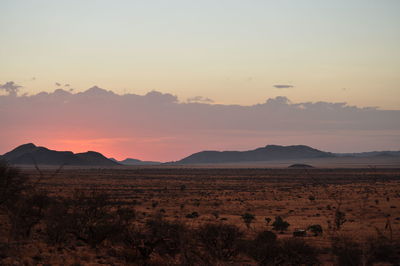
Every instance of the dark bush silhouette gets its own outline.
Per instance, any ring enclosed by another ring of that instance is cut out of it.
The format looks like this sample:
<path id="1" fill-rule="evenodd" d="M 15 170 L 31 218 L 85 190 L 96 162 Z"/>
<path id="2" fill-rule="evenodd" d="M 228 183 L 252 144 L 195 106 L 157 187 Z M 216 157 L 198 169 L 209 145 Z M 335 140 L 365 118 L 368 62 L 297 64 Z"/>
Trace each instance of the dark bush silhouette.
<path id="1" fill-rule="evenodd" d="M 356 266 L 361 265 L 362 257 L 362 250 L 359 243 L 356 242 L 347 237 L 336 237 L 332 239 L 332 251 L 335 256 L 336 256 L 338 265 L 343 265 Z"/>
<path id="2" fill-rule="evenodd" d="M 19 200 L 23 192 L 28 188 L 28 183 L 27 185 L 28 178 L 23 174 L 16 168 L 11 166 L 6 162 L 0 159 L 0 207 L 12 208 L 13 204 Z"/>
<path id="3" fill-rule="evenodd" d="M 153 254 L 157 254 L 162 257 L 174 257 L 185 249 L 187 239 L 186 235 L 188 232 L 187 228 L 182 224 L 174 222 L 170 222 L 163 219 L 161 215 L 152 218 L 147 221 L 145 227 L 141 228 L 130 226 L 125 227 L 125 231 L 122 235 L 123 240 L 123 244 L 125 248 L 124 256 L 126 261 L 138 263 L 141 265 L 146 265 Z"/>
<path id="4" fill-rule="evenodd" d="M 280 241 L 280 248 L 279 257 L 277 261 L 279 265 L 319 265 L 318 255 L 319 253 L 317 249 L 307 244 L 303 239 L 295 238 L 287 238 L 289 239 L 284 239 Z"/>
<path id="5" fill-rule="evenodd" d="M 134 227 L 126 228 L 126 229 L 123 235 L 123 239 L 124 249 L 123 256 L 126 262 L 130 263 L 134 262 L 139 263 L 142 265 L 146 265 L 157 244 L 158 243 L 148 238 L 148 236 L 143 232 Z"/>
<path id="6" fill-rule="evenodd" d="M 270 231 L 263 231 L 258 233 L 255 239 L 250 241 L 246 241 L 244 249 L 247 255 L 254 259 L 260 265 L 274 265 L 276 261 L 279 251 L 279 247 L 276 234 Z"/>
<path id="7" fill-rule="evenodd" d="M 277 216 L 276 218 L 275 216 L 275 220 L 272 225 L 273 226 L 273 230 L 280 231 L 286 231 L 287 229 L 290 225 L 287 221 L 284 221 L 281 216 Z"/>
<path id="8" fill-rule="evenodd" d="M 195 218 L 198 218 L 199 216 L 198 212 L 193 212 L 188 214 L 184 217 L 193 219 Z"/>
<path id="9" fill-rule="evenodd" d="M 319 236 L 323 234 L 323 230 L 321 225 L 317 224 L 313 224 L 315 225 L 311 225 L 306 229 L 312 232 L 314 236 Z"/>
<path id="10" fill-rule="evenodd" d="M 122 226 L 128 226 L 131 221 L 135 219 L 137 215 L 134 209 L 125 207 L 120 207 L 116 210 L 116 214 L 119 222 Z"/>
<path id="11" fill-rule="evenodd" d="M 48 209 L 44 220 L 46 237 L 46 241 L 50 244 L 59 244 L 64 243 L 65 245 L 68 238 L 68 233 L 71 229 L 71 224 L 73 224 L 72 218 L 69 212 L 69 202 L 65 200 L 58 200 L 52 202 Z"/>
<path id="12" fill-rule="evenodd" d="M 372 264 L 380 262 L 380 263 L 384 262 L 394 264 L 398 263 L 400 260 L 400 243 L 392 241 L 384 237 L 380 236 L 378 237 L 370 237 L 367 241 L 369 260 L 368 262 Z"/>
<path id="13" fill-rule="evenodd" d="M 277 238 L 276 234 L 271 231 L 263 231 L 259 233 L 258 233 L 255 239 L 255 243 L 260 244 L 275 244 L 277 240 Z"/>
<path id="14" fill-rule="evenodd" d="M 255 215 L 254 215 L 250 213 L 246 213 L 241 216 L 241 217 L 247 228 L 250 228 L 251 223 L 255 220 Z"/>
<path id="15" fill-rule="evenodd" d="M 197 234 L 198 238 L 200 244 L 204 250 L 206 256 L 210 257 L 211 261 L 231 261 L 239 252 L 240 240 L 243 235 L 239 228 L 233 225 L 218 223 L 220 224 L 206 224 L 202 226 L 197 230 Z"/>
<path id="16" fill-rule="evenodd" d="M 165 255 L 174 256 L 179 253 L 184 236 L 187 230 L 185 226 L 181 223 L 171 222 L 167 221 L 160 216 L 154 218 L 147 221 L 146 224 L 148 231 L 147 231 L 150 238 L 153 239 L 153 242 L 157 243 L 155 247 L 155 251 L 162 256 Z"/>
<path id="17" fill-rule="evenodd" d="M 336 210 L 335 213 L 335 218 L 334 222 L 335 224 L 335 228 L 336 230 L 340 230 L 343 224 L 347 221 L 345 217 L 346 217 L 345 213 L 339 210 Z"/>
<path id="18" fill-rule="evenodd" d="M 318 250 L 307 244 L 304 240 L 295 238 L 288 238 L 280 240 L 277 237 L 272 231 L 264 231 L 259 233 L 258 233 L 254 240 L 246 241 L 245 248 L 246 254 L 255 260 L 260 265 L 319 265 L 318 254 L 319 254 Z"/>
<path id="19" fill-rule="evenodd" d="M 93 190 L 89 192 L 80 191 L 76 191 L 71 203 L 71 219 L 70 230 L 72 234 L 74 234 L 76 238 L 94 247 L 100 244 L 106 239 L 119 234 L 122 233 L 120 224 L 116 217 L 111 211 L 110 200 L 107 194 Z"/>
<path id="20" fill-rule="evenodd" d="M 12 227 L 11 230 L 12 236 L 16 239 L 26 239 L 30 237 L 33 229 L 35 225 L 39 224 L 45 215 L 45 211 L 49 204 L 50 198 L 44 193 L 36 192 L 31 195 L 27 195 L 19 200 L 13 204 L 14 209 L 9 211 L 9 216 Z"/>

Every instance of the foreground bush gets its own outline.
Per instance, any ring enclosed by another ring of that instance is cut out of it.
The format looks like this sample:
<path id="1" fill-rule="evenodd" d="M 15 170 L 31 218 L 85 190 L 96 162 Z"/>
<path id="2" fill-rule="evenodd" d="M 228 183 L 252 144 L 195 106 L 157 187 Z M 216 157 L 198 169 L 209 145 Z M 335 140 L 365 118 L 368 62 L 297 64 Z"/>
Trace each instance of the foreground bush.
<path id="1" fill-rule="evenodd" d="M 303 239 L 295 238 L 288 238 L 280 241 L 280 247 L 279 258 L 278 260 L 279 264 L 288 265 L 319 265 L 320 263 L 318 259 L 318 253 L 319 255 L 318 249 L 307 244 Z"/>
<path id="2" fill-rule="evenodd" d="M 318 257 L 319 253 L 317 249 L 307 244 L 304 240 L 296 238 L 290 238 L 279 240 L 273 232 L 269 231 L 262 231 L 252 240 L 246 241 L 245 248 L 247 255 L 255 260 L 260 265 L 318 265 L 319 263 Z"/>
<path id="3" fill-rule="evenodd" d="M 274 265 L 277 259 L 279 251 L 279 248 L 276 234 L 270 231 L 263 231 L 258 233 L 254 240 L 246 241 L 244 243 L 245 246 L 244 249 L 248 256 L 252 258 L 260 264 L 258 265 Z"/>
<path id="4" fill-rule="evenodd" d="M 206 224 L 202 226 L 197 230 L 197 234 L 199 243 L 204 251 L 206 256 L 210 257 L 211 261 L 231 261 L 236 256 L 237 256 L 240 250 L 240 241 L 243 234 L 237 226 L 227 224 L 220 223 L 216 224 Z"/>
<path id="5" fill-rule="evenodd" d="M 32 191 L 32 195 L 26 195 L 25 197 L 21 197 L 20 199 L 13 203 L 13 209 L 9 211 L 9 218 L 11 225 L 11 232 L 13 239 L 19 240 L 20 239 L 28 239 L 31 235 L 33 228 L 41 222 L 45 215 L 45 212 L 50 202 L 50 198 L 44 193 L 36 192 Z"/>
<path id="6" fill-rule="evenodd" d="M 339 265 L 372 265 L 375 263 L 390 263 L 394 265 L 400 261 L 400 244 L 381 236 L 377 237 L 372 237 L 363 242 L 357 242 L 348 237 L 341 236 L 332 239 L 332 251 L 336 258 Z"/>
<path id="7" fill-rule="evenodd" d="M 24 191 L 28 188 L 27 179 L 26 175 L 21 174 L 19 170 L 15 167 L 11 167 L 6 161 L 0 160 L 0 208 L 6 208 L 11 209 L 16 202 L 20 199 Z"/>

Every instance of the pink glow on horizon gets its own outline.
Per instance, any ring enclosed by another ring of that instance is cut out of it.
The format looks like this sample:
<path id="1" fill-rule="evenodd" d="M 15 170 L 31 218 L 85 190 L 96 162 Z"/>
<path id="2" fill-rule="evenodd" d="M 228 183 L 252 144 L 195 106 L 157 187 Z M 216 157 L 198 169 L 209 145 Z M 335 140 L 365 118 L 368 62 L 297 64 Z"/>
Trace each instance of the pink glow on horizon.
<path id="1" fill-rule="evenodd" d="M 295 145 L 302 144 L 326 151 L 335 152 L 357 152 L 377 150 L 400 150 L 400 111 L 395 110 L 389 111 L 370 108 L 359 108 L 341 103 L 318 102 L 314 103 L 293 103 L 285 97 L 270 98 L 263 104 L 248 106 L 207 104 L 203 103 L 181 103 L 174 95 L 152 92 L 143 96 L 131 94 L 121 95 L 95 87 L 83 93 L 74 94 L 63 90 L 29 96 L 0 96 L 0 109 L 1 113 L 0 122 L 3 126 L 0 132 L 0 155 L 20 145 L 29 142 L 55 150 L 67 150 L 75 152 L 97 151 L 108 157 L 113 157 L 120 160 L 127 158 L 156 161 L 174 161 L 203 150 L 249 150 L 270 144 L 287 145 Z"/>

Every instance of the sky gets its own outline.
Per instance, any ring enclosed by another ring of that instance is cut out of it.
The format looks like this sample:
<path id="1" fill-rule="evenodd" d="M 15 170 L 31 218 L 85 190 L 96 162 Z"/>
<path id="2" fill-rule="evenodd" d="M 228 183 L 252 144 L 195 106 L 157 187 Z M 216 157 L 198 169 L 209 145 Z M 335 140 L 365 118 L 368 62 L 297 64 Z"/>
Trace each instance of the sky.
<path id="1" fill-rule="evenodd" d="M 199 1 L 181 0 L 117 1 L 95 0 L 78 1 L 24 0 L 0 0 L 0 122 L 6 124 L 6 130 L 0 133 L 7 141 L 0 140 L 0 154 L 24 141 L 35 142 L 40 145 L 77 151 L 99 148 L 104 153 L 118 157 L 141 157 L 138 159 L 173 160 L 201 149 L 247 149 L 272 144 L 307 144 L 332 151 L 364 151 L 374 149 L 399 149 L 399 120 L 394 116 L 400 108 L 400 0 L 341 0 L 331 1 L 309 0 L 248 0 L 205 0 Z M 94 122 L 102 123 L 94 110 L 103 115 L 102 105 L 92 105 L 92 97 L 86 97 L 86 106 L 76 103 L 83 93 L 94 86 L 113 93 L 109 105 L 114 115 L 136 124 L 127 126 L 122 119 L 103 128 Z M 122 110 L 111 104 L 120 101 L 115 99 L 131 99 L 133 95 L 146 102 L 151 95 L 176 99 L 167 106 L 151 102 L 154 110 L 128 106 Z M 33 114 L 45 116 L 60 106 L 52 106 L 61 89 L 69 95 L 71 102 L 65 102 L 67 111 L 75 114 L 76 118 L 59 114 L 59 122 L 54 119 L 36 121 Z M 289 127 L 287 114 L 298 115 L 292 110 L 305 110 L 299 122 L 318 115 L 318 104 L 326 107 L 332 105 L 336 111 L 324 112 L 331 124 L 318 117 L 304 130 L 297 122 Z M 336 108 L 373 115 L 361 123 L 356 115 L 345 123 Z M 175 121 L 193 124 L 191 132 L 184 124 L 172 122 L 166 124 L 156 111 L 176 117 Z M 272 119 L 267 110 L 276 114 L 276 119 L 285 119 L 276 127 L 256 126 Z M 284 101 L 291 111 L 277 107 L 260 108 L 270 101 Z M 70 135 L 63 130 L 71 130 L 74 124 L 81 125 Z M 27 121 L 17 108 L 22 108 L 31 119 Z M 39 108 L 32 102 L 41 99 L 43 106 Z M 73 108 L 88 113 L 77 115 Z M 233 124 L 222 123 L 224 117 Z M 305 103 L 312 104 L 306 108 L 300 106 Z M 206 113 L 217 117 L 205 118 Z M 197 127 L 192 121 L 201 121 Z M 145 120 L 155 119 L 153 124 Z M 44 134 L 40 128 L 47 128 Z"/>

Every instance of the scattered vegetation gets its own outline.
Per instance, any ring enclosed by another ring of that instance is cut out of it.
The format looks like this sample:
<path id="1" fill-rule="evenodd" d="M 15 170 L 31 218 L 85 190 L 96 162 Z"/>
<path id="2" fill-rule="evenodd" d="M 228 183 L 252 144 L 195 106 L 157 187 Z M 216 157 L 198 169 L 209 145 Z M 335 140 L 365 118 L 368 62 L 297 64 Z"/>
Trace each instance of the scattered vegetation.
<path id="1" fill-rule="evenodd" d="M 384 229 L 376 228 L 376 234 L 357 239 L 345 234 L 347 226 L 343 228 L 343 224 L 355 219 L 347 206 L 340 208 L 342 204 L 322 205 L 312 205 L 320 212 L 326 211 L 327 219 L 332 221 L 333 231 L 316 223 L 307 227 L 307 231 L 322 238 L 304 237 L 292 237 L 288 234 L 282 236 L 275 233 L 289 230 L 290 225 L 286 218 L 295 226 L 290 211 L 277 216 L 270 226 L 271 219 L 267 217 L 256 224 L 256 214 L 246 212 L 233 218 L 219 218 L 224 215 L 223 205 L 208 205 L 219 209 L 208 212 L 212 217 L 201 209 L 197 209 L 202 215 L 195 211 L 185 214 L 184 207 L 180 211 L 179 206 L 186 203 L 182 201 L 175 203 L 177 207 L 174 211 L 165 206 L 166 197 L 156 197 L 149 194 L 140 196 L 141 190 L 134 190 L 134 202 L 125 202 L 106 191 L 93 188 L 78 188 L 71 194 L 59 195 L 48 191 L 37 180 L 33 181 L 17 169 L 1 161 L 0 169 L 0 265 L 23 264 L 32 265 L 47 264 L 50 258 L 70 255 L 78 258 L 69 265 L 84 265 L 96 260 L 105 264 L 112 260 L 121 264 L 146 265 L 241 265 L 245 264 L 272 265 L 321 265 L 328 253 L 338 265 L 372 265 L 378 263 L 396 264 L 399 260 L 400 245 L 392 231 L 389 215 Z M 240 218 L 250 231 L 243 231 L 231 221 Z M 324 249 L 318 248 L 314 241 L 326 240 L 328 244 Z M 396 205 L 396 198 L 392 196 L 389 208 Z M 271 197 L 276 197 L 277 203 L 279 195 L 271 193 Z M 194 202 L 203 202 L 200 196 Z M 246 206 L 245 211 L 256 210 Z M 376 199 L 372 199 L 372 205 L 376 206 Z M 48 250 L 47 256 L 43 252 L 44 248 Z M 159 194 L 168 192 L 160 189 Z M 204 192 L 203 197 L 211 197 Z M 185 206 L 189 206 L 191 201 L 187 201 Z M 236 201 L 242 203 L 242 198 Z"/>

